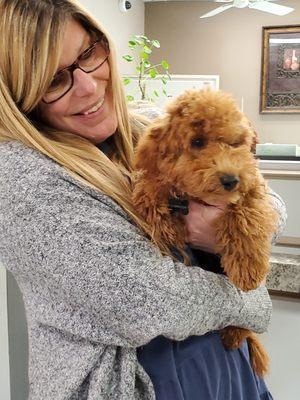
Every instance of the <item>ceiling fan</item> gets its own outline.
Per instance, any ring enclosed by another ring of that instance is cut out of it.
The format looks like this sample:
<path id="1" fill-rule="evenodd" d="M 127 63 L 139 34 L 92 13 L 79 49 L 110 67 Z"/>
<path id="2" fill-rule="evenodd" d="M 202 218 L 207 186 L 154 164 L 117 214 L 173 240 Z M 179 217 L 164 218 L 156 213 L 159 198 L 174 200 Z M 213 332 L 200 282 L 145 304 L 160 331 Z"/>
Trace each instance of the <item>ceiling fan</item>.
<path id="1" fill-rule="evenodd" d="M 273 14 L 282 16 L 287 14 L 293 11 L 293 8 L 277 4 L 274 3 L 268 0 L 214 0 L 215 2 L 222 3 L 230 3 L 232 4 L 223 5 L 201 16 L 200 18 L 206 18 L 214 16 L 226 10 L 234 7 L 239 8 L 246 8 L 246 7 L 266 12 Z M 273 0 L 271 1 L 277 1 Z"/>

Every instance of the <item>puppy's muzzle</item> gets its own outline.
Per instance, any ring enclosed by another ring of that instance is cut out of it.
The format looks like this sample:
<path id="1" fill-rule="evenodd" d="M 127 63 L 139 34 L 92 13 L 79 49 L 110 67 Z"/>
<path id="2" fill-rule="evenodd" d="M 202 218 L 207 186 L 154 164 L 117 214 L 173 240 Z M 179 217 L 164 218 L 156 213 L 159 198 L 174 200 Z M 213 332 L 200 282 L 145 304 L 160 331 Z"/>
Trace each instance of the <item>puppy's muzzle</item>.
<path id="1" fill-rule="evenodd" d="M 223 175 L 220 177 L 220 181 L 225 190 L 230 191 L 234 189 L 237 185 L 239 182 L 239 178 L 233 175 Z"/>

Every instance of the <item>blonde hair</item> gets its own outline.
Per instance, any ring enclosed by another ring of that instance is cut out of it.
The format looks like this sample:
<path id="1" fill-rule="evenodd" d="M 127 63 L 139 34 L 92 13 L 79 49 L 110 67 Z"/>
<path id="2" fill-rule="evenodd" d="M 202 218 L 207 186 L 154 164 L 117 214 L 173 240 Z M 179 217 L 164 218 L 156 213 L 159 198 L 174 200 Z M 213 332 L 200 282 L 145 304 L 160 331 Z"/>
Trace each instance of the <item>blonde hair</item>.
<path id="1" fill-rule="evenodd" d="M 129 115 L 121 81 L 116 66 L 114 46 L 107 33 L 89 13 L 74 0 L 0 0 L 0 117 L 0 142 L 14 140 L 39 151 L 60 164 L 79 180 L 109 196 L 119 204 L 139 227 L 151 237 L 151 229 L 135 210 L 131 200 L 132 192 L 130 176 L 133 166 L 134 148 L 139 136 L 147 122 L 139 116 Z M 72 18 L 80 23 L 89 32 L 102 32 L 108 40 L 110 49 L 109 62 L 114 103 L 118 121 L 118 128 L 113 137 L 115 156 L 111 161 L 94 145 L 86 139 L 68 132 L 59 132 L 34 118 L 34 111 L 48 87 L 58 67 L 60 51 L 65 23 Z"/>

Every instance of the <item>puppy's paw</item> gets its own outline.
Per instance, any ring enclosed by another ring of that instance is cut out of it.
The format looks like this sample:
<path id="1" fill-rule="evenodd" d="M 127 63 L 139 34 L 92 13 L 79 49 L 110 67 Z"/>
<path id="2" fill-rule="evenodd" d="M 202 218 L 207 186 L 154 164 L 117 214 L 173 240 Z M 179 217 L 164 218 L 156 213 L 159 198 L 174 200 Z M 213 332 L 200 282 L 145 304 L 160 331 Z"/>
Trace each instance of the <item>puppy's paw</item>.
<path id="1" fill-rule="evenodd" d="M 240 257 L 238 259 L 231 257 L 224 257 L 221 262 L 225 272 L 230 281 L 238 288 L 244 291 L 254 290 L 258 288 L 265 277 L 268 266 L 267 267 L 262 263 L 257 266 L 254 260 Z"/>

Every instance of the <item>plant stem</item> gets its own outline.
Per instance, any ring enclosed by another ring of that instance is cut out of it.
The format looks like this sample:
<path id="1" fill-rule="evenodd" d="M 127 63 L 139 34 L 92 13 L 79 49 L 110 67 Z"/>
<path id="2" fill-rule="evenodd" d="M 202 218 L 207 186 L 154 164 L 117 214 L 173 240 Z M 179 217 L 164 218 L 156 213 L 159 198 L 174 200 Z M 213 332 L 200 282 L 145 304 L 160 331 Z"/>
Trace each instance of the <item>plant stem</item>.
<path id="1" fill-rule="evenodd" d="M 148 71 L 148 70 L 152 70 L 150 69 L 155 68 L 161 66 L 161 62 L 160 64 L 157 64 L 149 67 L 144 70 L 145 73 L 149 72 Z"/>
<path id="2" fill-rule="evenodd" d="M 143 61 L 140 61 L 140 69 L 138 81 L 138 85 L 140 89 L 141 93 L 141 100 L 144 100 L 145 98 L 145 91 L 142 86 L 142 76 L 144 71 L 143 66 Z"/>

